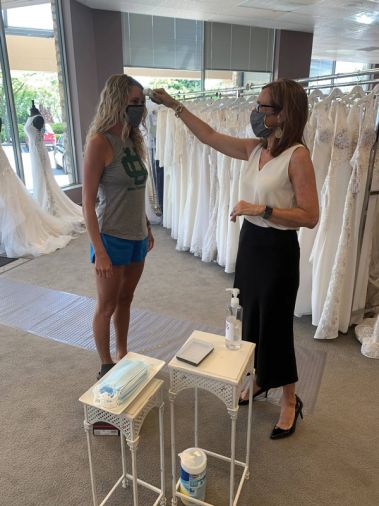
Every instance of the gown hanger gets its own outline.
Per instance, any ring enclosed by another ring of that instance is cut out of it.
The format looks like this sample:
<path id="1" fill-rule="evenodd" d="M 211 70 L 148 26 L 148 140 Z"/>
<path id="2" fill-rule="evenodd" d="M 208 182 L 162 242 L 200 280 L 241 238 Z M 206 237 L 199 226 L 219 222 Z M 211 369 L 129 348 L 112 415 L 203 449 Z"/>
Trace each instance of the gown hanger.
<path id="1" fill-rule="evenodd" d="M 343 102 L 349 105 L 352 104 L 356 103 L 357 99 L 359 99 L 358 102 L 363 99 L 363 101 L 366 101 L 367 97 L 365 92 L 361 86 L 359 85 L 355 85 L 342 99 Z"/>
<path id="2" fill-rule="evenodd" d="M 323 92 L 319 89 L 316 89 L 312 90 L 308 98 L 309 99 L 321 98 L 321 99 L 326 97 L 324 96 Z"/>
<path id="3" fill-rule="evenodd" d="M 312 107 L 321 100 L 325 98 L 325 97 L 321 90 L 319 89 L 316 89 L 312 90 L 308 97 L 308 102 L 310 109 L 314 108 Z"/>
<path id="4" fill-rule="evenodd" d="M 340 88 L 333 88 L 333 89 L 329 95 L 325 98 L 324 98 L 323 102 L 329 102 L 335 99 L 336 98 L 341 98 L 345 95 L 344 94 Z"/>

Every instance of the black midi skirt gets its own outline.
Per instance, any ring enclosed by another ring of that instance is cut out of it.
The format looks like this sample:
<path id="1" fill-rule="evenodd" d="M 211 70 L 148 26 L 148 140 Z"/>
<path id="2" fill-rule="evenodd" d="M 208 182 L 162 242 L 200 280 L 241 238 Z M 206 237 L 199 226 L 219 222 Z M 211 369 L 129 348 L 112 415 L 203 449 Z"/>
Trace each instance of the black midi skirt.
<path id="1" fill-rule="evenodd" d="M 299 247 L 296 230 L 282 230 L 257 226 L 245 220 L 241 230 L 236 265 L 234 286 L 240 289 L 240 303 L 243 309 L 242 336 L 244 340 L 256 343 L 255 361 L 256 381 L 261 388 L 274 388 L 293 383 L 298 380 L 294 346 L 293 325 L 293 317 L 296 298 L 299 282 Z"/>

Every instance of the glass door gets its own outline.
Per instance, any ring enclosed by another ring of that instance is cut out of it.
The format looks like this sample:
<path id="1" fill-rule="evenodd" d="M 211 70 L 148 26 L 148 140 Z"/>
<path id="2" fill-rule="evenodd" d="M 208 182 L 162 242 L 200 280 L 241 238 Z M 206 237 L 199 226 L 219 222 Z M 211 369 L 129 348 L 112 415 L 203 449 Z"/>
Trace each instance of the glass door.
<path id="1" fill-rule="evenodd" d="M 20 7 L 18 2 L 7 2 L 7 8 L 2 11 L 4 45 L 6 50 L 9 79 L 7 85 L 13 98 L 14 108 L 14 129 L 18 138 L 21 161 L 17 163 L 15 158 L 11 162 L 24 181 L 27 188 L 33 192 L 33 184 L 28 139 L 24 131 L 24 126 L 29 116 L 33 100 L 35 106 L 44 119 L 43 139 L 49 158 L 52 172 L 58 184 L 63 187 L 71 185 L 76 182 L 76 176 L 69 122 L 67 91 L 64 81 L 61 34 L 57 9 L 58 2 L 54 0 L 50 2 L 36 2 Z M 13 139 L 8 137 L 8 143 Z"/>

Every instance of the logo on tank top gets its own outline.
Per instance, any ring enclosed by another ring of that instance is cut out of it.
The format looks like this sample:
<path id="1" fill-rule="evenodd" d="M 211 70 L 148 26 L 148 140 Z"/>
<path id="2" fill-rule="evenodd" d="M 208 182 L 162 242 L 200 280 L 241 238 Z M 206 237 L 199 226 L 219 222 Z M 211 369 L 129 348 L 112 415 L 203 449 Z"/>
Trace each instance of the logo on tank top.
<path id="1" fill-rule="evenodd" d="M 139 156 L 135 152 L 134 155 L 128 147 L 124 151 L 124 155 L 121 161 L 125 171 L 129 177 L 133 178 L 136 186 L 142 185 L 146 182 L 147 176 L 147 171 L 144 166 Z"/>

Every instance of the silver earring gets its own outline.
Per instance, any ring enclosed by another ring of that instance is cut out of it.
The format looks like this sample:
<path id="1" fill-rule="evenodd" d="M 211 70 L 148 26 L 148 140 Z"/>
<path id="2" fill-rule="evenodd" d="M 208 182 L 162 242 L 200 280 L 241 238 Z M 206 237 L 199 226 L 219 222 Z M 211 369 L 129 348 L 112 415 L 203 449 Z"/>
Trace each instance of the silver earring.
<path id="1" fill-rule="evenodd" d="M 274 135 L 276 139 L 280 139 L 282 137 L 283 133 L 283 131 L 281 127 L 279 125 L 275 130 L 275 131 Z"/>

